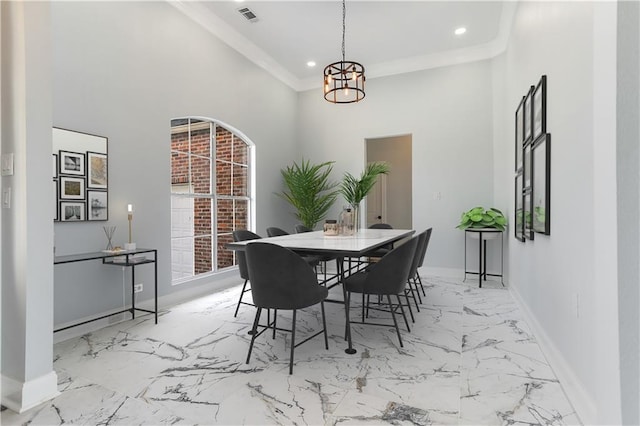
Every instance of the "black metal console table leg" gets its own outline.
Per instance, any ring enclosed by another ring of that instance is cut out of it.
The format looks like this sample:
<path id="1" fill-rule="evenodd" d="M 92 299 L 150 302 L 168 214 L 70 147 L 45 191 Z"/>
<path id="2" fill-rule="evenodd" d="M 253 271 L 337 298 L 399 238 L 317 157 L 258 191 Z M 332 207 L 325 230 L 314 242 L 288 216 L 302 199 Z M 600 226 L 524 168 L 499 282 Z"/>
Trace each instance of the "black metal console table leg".
<path id="1" fill-rule="evenodd" d="M 479 271 L 478 270 L 479 282 L 479 288 L 482 288 L 482 277 L 483 273 L 482 264 L 482 250 L 483 234 L 481 230 L 479 233 L 479 261 L 478 265 Z M 485 256 L 486 258 L 486 253 Z"/>
<path id="2" fill-rule="evenodd" d="M 154 276 L 155 280 L 154 287 L 154 300 L 155 304 L 154 308 L 155 314 L 155 324 L 159 323 L 158 322 L 158 272 L 157 263 L 158 265 L 157 258 L 157 251 L 154 251 Z"/>
<path id="3" fill-rule="evenodd" d="M 132 274 L 131 272 L 132 278 L 131 286 L 132 302 L 132 310 L 131 308 L 132 319 L 135 319 L 135 267 L 133 264 L 131 268 Z"/>

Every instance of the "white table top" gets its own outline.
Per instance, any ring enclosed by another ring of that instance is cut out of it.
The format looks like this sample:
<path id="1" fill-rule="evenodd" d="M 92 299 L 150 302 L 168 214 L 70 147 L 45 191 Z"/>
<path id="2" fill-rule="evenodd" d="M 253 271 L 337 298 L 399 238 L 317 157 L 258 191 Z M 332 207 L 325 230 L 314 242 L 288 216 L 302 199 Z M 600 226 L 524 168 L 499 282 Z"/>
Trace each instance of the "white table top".
<path id="1" fill-rule="evenodd" d="M 353 236 L 325 236 L 323 231 L 319 231 L 264 238 L 260 239 L 228 243 L 227 247 L 233 250 L 244 250 L 244 246 L 253 242 L 267 242 L 280 245 L 295 251 L 318 254 L 327 254 L 351 256 L 361 256 L 367 252 L 390 243 L 412 235 L 416 231 L 404 229 L 361 229 Z"/>

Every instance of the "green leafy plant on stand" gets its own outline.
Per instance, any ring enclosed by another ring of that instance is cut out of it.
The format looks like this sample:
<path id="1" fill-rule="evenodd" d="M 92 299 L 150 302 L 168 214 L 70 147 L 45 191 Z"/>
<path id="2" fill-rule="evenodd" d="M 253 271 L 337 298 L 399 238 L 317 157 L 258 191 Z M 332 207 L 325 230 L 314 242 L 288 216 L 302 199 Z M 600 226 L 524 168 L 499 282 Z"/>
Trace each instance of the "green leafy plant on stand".
<path id="1" fill-rule="evenodd" d="M 303 159 L 300 165 L 296 163 L 281 170 L 286 190 L 277 194 L 291 204 L 296 210 L 295 216 L 306 227 L 313 229 L 317 223 L 324 219 L 337 197 L 338 192 L 335 188 L 338 184 L 329 180 L 334 161 L 317 164 L 313 164 L 308 160 Z"/>
<path id="2" fill-rule="evenodd" d="M 477 228 L 494 228 L 503 231 L 506 229 L 507 220 L 499 209 L 491 208 L 486 210 L 482 207 L 476 207 L 462 213 L 460 222 L 456 228 L 460 229 Z"/>

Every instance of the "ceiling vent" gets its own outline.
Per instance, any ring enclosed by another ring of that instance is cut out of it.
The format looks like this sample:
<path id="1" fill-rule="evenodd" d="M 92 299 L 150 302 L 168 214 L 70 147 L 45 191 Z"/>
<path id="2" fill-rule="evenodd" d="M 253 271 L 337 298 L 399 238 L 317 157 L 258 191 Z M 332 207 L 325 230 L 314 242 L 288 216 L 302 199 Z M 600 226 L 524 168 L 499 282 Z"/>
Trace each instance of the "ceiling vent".
<path id="1" fill-rule="evenodd" d="M 248 21 L 253 22 L 257 22 L 258 18 L 255 13 L 248 8 L 244 7 L 246 8 L 242 8 L 238 9 L 238 12 L 244 16 Z"/>

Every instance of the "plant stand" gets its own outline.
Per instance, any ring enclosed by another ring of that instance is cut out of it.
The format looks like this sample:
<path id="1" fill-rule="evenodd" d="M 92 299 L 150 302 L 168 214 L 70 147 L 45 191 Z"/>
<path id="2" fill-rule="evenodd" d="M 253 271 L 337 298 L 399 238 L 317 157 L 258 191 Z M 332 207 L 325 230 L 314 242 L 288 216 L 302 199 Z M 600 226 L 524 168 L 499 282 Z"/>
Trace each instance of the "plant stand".
<path id="1" fill-rule="evenodd" d="M 466 281 L 467 274 L 478 275 L 479 283 L 479 288 L 482 288 L 482 280 L 486 281 L 488 276 L 501 277 L 501 283 L 504 287 L 503 276 L 503 254 L 504 244 L 503 231 L 493 228 L 469 228 L 465 230 L 465 276 L 463 281 Z M 493 274 L 487 273 L 487 240 L 500 238 L 501 245 L 500 256 L 500 274 Z M 468 235 L 472 239 L 478 239 L 478 272 L 470 271 L 467 270 L 467 239 Z"/>

